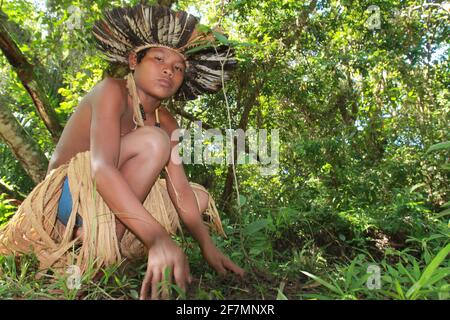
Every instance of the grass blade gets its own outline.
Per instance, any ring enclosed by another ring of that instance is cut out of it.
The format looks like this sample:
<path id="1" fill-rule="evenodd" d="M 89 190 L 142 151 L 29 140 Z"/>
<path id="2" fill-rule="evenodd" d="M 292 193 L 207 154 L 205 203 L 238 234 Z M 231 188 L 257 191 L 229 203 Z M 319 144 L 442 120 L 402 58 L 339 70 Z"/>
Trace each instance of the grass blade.
<path id="1" fill-rule="evenodd" d="M 425 286 L 437 268 L 442 262 L 450 252 L 450 243 L 443 247 L 435 257 L 425 269 L 420 279 L 410 288 L 406 294 L 406 298 L 414 298 L 422 287 Z"/>
<path id="2" fill-rule="evenodd" d="M 326 287 L 333 292 L 340 295 L 343 295 L 343 293 L 341 289 L 335 286 L 316 276 L 310 273 L 305 271 L 301 271 L 302 273 L 311 278 L 322 285 Z"/>

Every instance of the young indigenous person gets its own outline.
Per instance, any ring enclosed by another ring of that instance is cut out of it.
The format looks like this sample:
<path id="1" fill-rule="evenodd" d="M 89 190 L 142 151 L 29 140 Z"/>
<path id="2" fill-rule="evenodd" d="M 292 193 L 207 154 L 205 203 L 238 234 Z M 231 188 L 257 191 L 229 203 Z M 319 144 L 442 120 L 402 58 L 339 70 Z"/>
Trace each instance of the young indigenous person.
<path id="1" fill-rule="evenodd" d="M 213 35 L 198 30 L 198 19 L 185 12 L 175 12 L 165 7 L 138 5 L 134 7 L 116 8 L 106 12 L 103 18 L 95 23 L 93 33 L 97 46 L 108 60 L 128 65 L 130 71 L 124 79 L 106 78 L 99 83 L 84 97 L 66 125 L 49 164 L 47 176 L 30 194 L 7 225 L 0 232 L 0 254 L 20 254 L 32 251 L 36 253 L 42 269 L 63 269 L 75 264 L 84 273 L 90 266 L 97 270 L 106 265 L 120 262 L 122 257 L 133 258 L 147 256 L 147 270 L 141 287 L 140 298 L 160 298 L 158 283 L 162 281 L 167 267 L 171 270 L 171 279 L 184 290 L 191 279 L 188 261 L 183 251 L 170 237 L 180 226 L 180 218 L 199 245 L 206 262 L 219 273 L 224 274 L 228 270 L 240 275 L 245 271 L 228 258 L 213 244 L 207 225 L 224 234 L 213 198 L 202 186 L 188 181 L 177 151 L 177 142 L 170 139 L 178 125 L 171 113 L 160 104 L 169 97 L 187 101 L 201 94 L 215 92 L 221 88 L 222 79 L 229 80 L 229 72 L 235 61 L 231 57 L 232 52 L 228 46 L 215 44 Z M 158 177 L 164 169 L 164 179 Z"/>

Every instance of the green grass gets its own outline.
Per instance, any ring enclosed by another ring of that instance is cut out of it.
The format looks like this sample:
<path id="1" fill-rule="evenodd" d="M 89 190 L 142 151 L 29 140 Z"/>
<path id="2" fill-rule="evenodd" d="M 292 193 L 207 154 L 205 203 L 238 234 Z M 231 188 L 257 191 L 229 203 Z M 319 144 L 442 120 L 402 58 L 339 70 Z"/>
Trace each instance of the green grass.
<path id="1" fill-rule="evenodd" d="M 247 269 L 247 275 L 244 281 L 233 275 L 218 276 L 204 263 L 195 245 L 187 249 L 194 280 L 185 294 L 178 286 L 168 283 L 169 270 L 166 270 L 165 279 L 159 289 L 166 285 L 172 299 L 322 299 L 448 299 L 450 295 L 450 265 L 448 257 L 450 250 L 450 244 L 445 236 L 435 235 L 426 239 L 410 239 L 409 243 L 411 247 L 403 250 L 387 249 L 382 259 L 374 259 L 369 252 L 358 254 L 347 262 L 326 255 L 310 241 L 302 250 L 294 250 L 290 260 L 286 262 L 277 257 L 272 261 L 261 261 L 255 265 L 253 261 L 246 265 L 243 259 L 237 261 Z M 103 275 L 95 281 L 92 280 L 93 274 L 90 270 L 82 277 L 79 289 L 69 289 L 68 284 L 69 274 L 59 277 L 50 272 L 37 280 L 38 264 L 34 256 L 28 255 L 15 259 L 11 257 L 0 257 L 0 299 L 138 299 L 140 287 L 146 268 L 145 261 L 117 265 L 102 269 Z M 380 289 L 371 289 L 366 285 L 371 275 L 368 271 L 368 265 L 377 265 L 380 270 Z M 186 244 L 191 245 L 193 240 L 188 239 Z M 443 245 L 438 248 L 431 244 Z M 226 246 L 225 242 L 218 246 Z M 253 258 L 258 259 L 260 253 Z"/>

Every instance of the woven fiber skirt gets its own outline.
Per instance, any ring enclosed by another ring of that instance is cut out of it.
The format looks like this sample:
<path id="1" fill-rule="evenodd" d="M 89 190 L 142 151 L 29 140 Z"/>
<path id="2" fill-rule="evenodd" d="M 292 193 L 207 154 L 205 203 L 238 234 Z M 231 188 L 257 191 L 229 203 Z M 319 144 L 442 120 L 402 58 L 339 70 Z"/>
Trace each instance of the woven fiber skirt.
<path id="1" fill-rule="evenodd" d="M 50 268 L 58 272 L 64 272 L 68 266 L 75 265 L 79 267 L 82 273 L 91 268 L 98 271 L 102 267 L 121 262 L 123 258 L 141 258 L 147 254 L 146 248 L 128 229 L 119 244 L 116 234 L 115 214 L 111 211 L 97 191 L 91 175 L 90 151 L 85 151 L 77 154 L 67 163 L 51 171 L 44 180 L 37 185 L 20 206 L 12 218 L 0 231 L 0 255 L 18 255 L 33 252 L 37 257 L 42 271 Z M 168 193 L 165 179 L 158 178 L 143 204 L 146 209 L 166 230 L 170 234 L 175 234 L 180 228 L 179 216 Z M 72 209 L 64 232 L 61 224 L 57 223 L 58 207 L 66 177 L 68 177 L 70 192 L 72 199 Z M 208 226 L 220 234 L 224 235 L 219 215 L 213 199 L 204 187 L 195 183 L 190 183 L 192 188 L 206 192 L 209 196 L 208 208 L 204 213 Z M 76 245 L 77 239 L 72 239 L 77 216 L 83 220 L 83 237 L 80 245 Z M 176 192 L 177 202 L 179 196 Z"/>

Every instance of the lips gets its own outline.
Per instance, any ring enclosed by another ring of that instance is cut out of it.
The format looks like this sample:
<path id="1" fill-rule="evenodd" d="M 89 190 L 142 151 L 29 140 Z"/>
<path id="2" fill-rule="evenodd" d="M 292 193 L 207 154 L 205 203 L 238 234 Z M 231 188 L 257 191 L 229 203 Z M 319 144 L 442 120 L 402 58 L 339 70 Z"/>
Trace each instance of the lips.
<path id="1" fill-rule="evenodd" d="M 158 83 L 162 86 L 168 88 L 172 88 L 173 84 L 171 80 L 163 78 L 159 79 L 157 79 Z"/>

